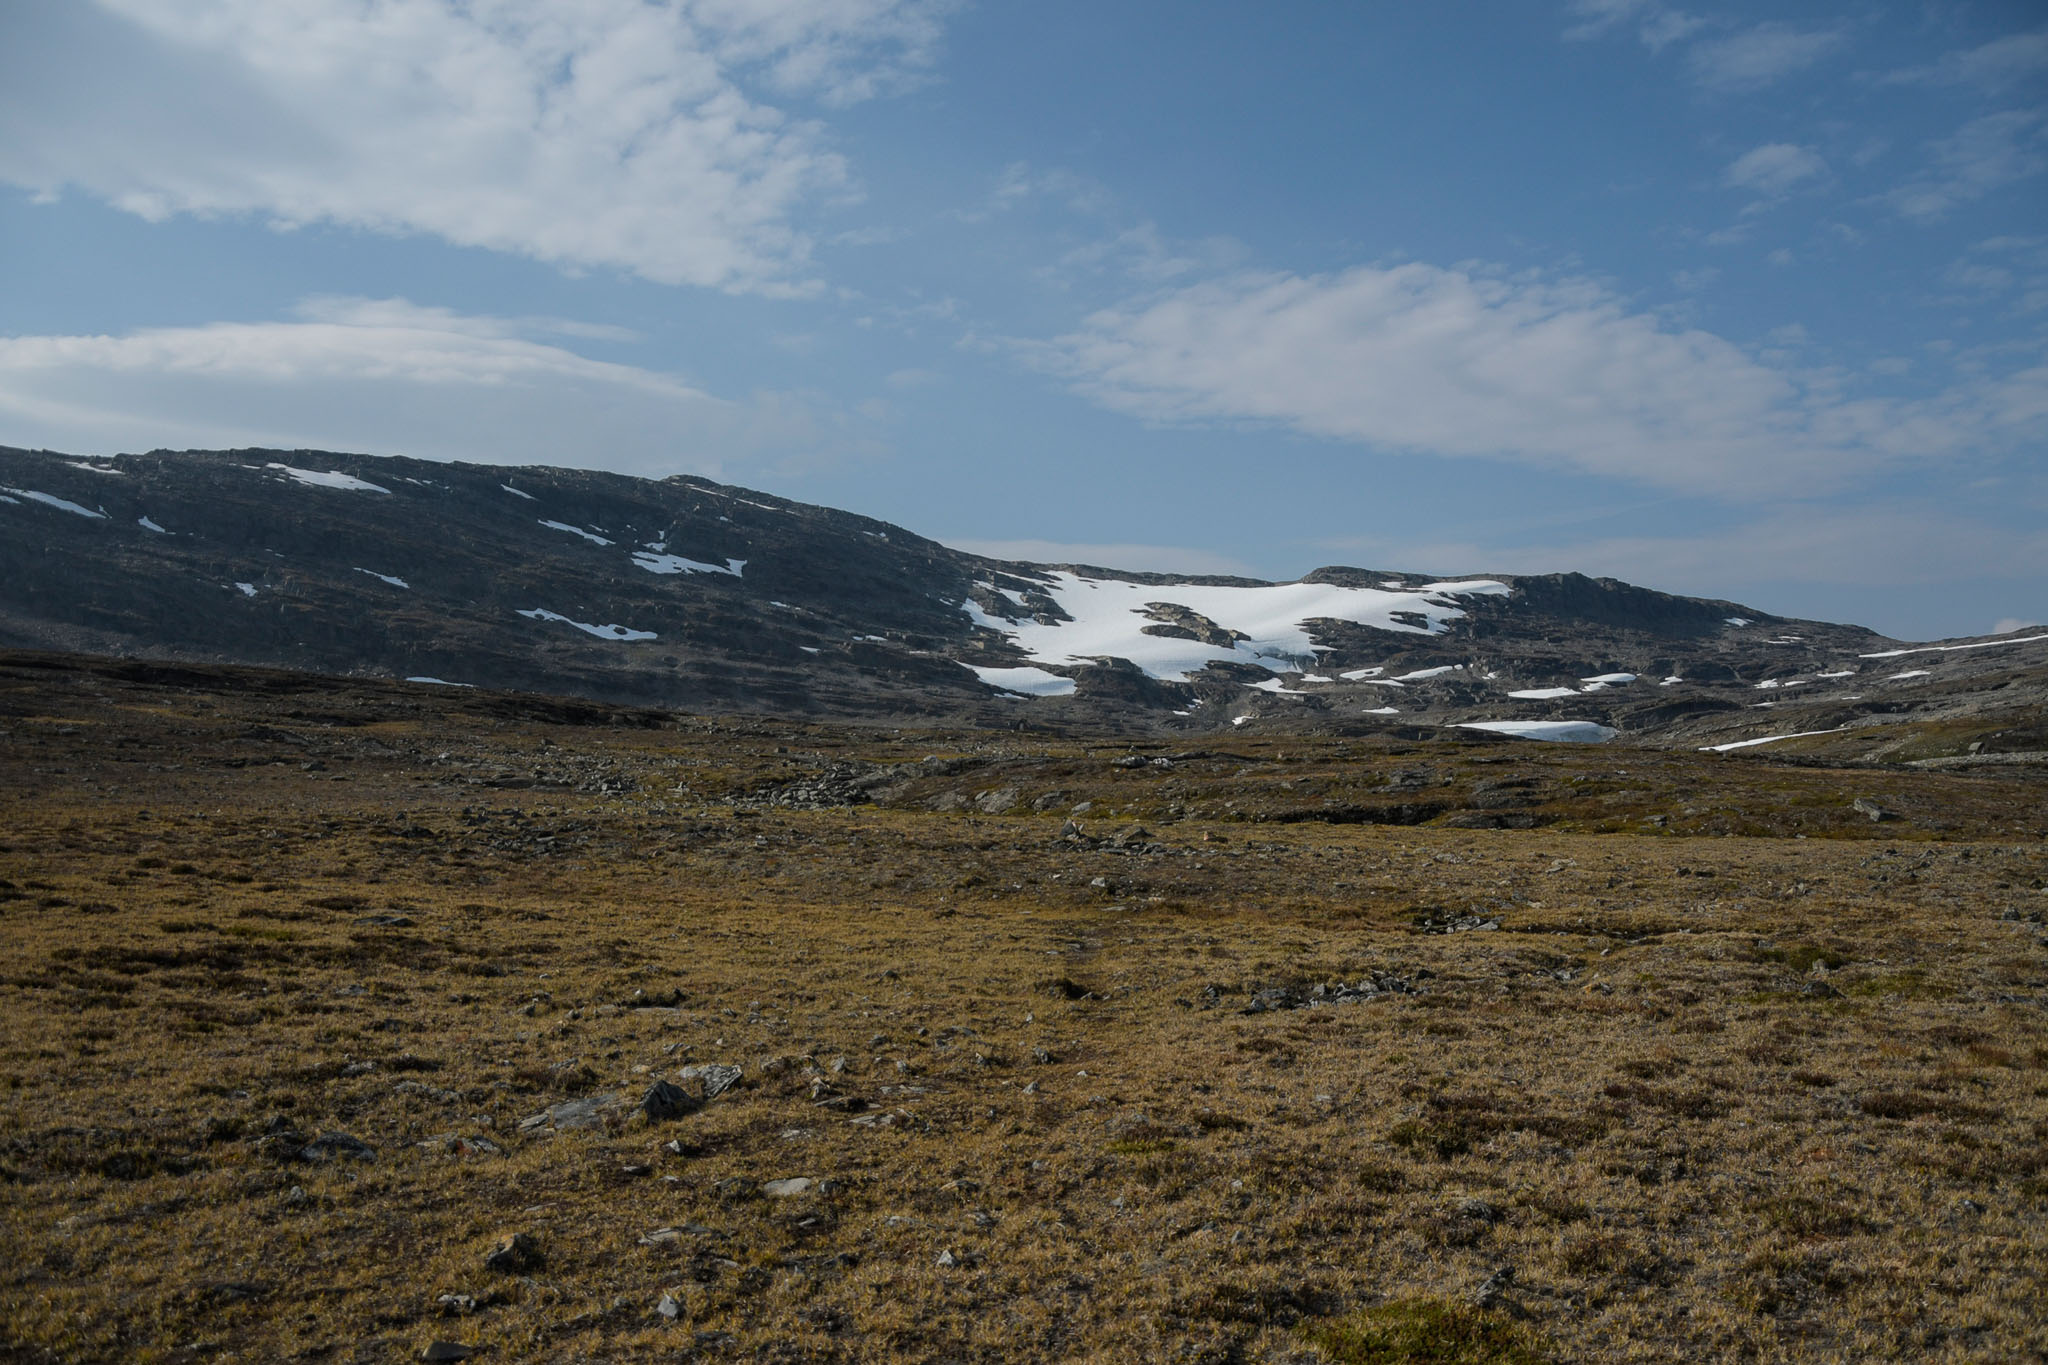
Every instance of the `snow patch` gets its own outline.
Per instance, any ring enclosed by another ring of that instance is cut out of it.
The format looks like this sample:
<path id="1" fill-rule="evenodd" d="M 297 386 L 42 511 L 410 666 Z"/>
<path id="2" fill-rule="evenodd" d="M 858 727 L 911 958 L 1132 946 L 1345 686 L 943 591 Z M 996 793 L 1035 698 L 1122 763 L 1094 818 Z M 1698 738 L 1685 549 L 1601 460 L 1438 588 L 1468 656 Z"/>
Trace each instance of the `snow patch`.
<path id="1" fill-rule="evenodd" d="M 1843 670 L 1839 671 L 1816 673 L 1816 678 L 1830 679 L 1854 676 L 1857 670 Z"/>
<path id="2" fill-rule="evenodd" d="M 1909 670 L 1888 676 L 1886 680 L 1899 680 L 1931 676 L 1931 670 L 1918 669 Z"/>
<path id="3" fill-rule="evenodd" d="M 1685 680 L 1680 676 L 1674 675 L 1663 678 L 1660 683 L 1660 686 L 1670 686 L 1682 684 Z"/>
<path id="4" fill-rule="evenodd" d="M 1581 679 L 1584 683 L 1595 684 L 1605 686 L 1627 684 L 1637 680 L 1637 675 L 1624 672 L 1603 674 Z"/>
<path id="5" fill-rule="evenodd" d="M 384 574 L 357 566 L 355 571 L 378 579 L 391 586 L 403 589 L 409 589 L 409 583 L 402 578 Z"/>
<path id="6" fill-rule="evenodd" d="M 1829 729 L 1749 739 L 1710 746 L 1700 746 L 1701 752 L 1726 752 L 1738 749 L 1757 746 L 1792 739 L 1840 732 L 1850 727 L 1842 726 Z"/>
<path id="7" fill-rule="evenodd" d="M 966 665 L 983 683 L 1003 691 L 1032 696 L 1057 696 L 1074 694 L 1076 687 L 1075 680 L 1035 667 L 981 667 Z"/>
<path id="8" fill-rule="evenodd" d="M 2022 644 L 2048 640 L 2048 633 L 2019 639 L 1982 641 L 1956 645 L 1917 647 L 1858 656 L 1867 659 L 1895 658 L 1906 655 L 1927 652 L 1951 652 Z"/>
<path id="9" fill-rule="evenodd" d="M 159 534 L 169 534 L 165 529 L 146 516 L 138 517 L 138 525 L 148 531 Z"/>
<path id="10" fill-rule="evenodd" d="M 406 677 L 405 681 L 410 683 L 435 685 L 465 688 L 474 688 L 476 684 L 453 682 L 435 677 L 423 675 Z"/>
<path id="11" fill-rule="evenodd" d="M 234 585 L 245 597 L 254 598 L 258 592 L 257 586 L 250 582 L 237 581 Z"/>
<path id="12" fill-rule="evenodd" d="M 740 577 L 746 560 L 728 558 L 723 566 L 675 555 L 663 554 L 646 551 L 635 551 L 632 556 L 634 564 L 651 573 L 662 574 L 693 574 L 698 573 L 721 574 Z"/>
<path id="13" fill-rule="evenodd" d="M 1398 676 L 1399 681 L 1407 681 L 1426 680 L 1445 676 L 1453 672 L 1464 670 L 1464 665 L 1446 665 L 1415 670 Z"/>
<path id="14" fill-rule="evenodd" d="M 545 527 L 575 535 L 601 546 L 610 546 L 615 542 L 583 529 L 569 524 L 543 519 L 538 523 Z"/>
<path id="15" fill-rule="evenodd" d="M 636 630 L 616 624 L 596 625 L 579 622 L 565 616 L 540 608 L 520 610 L 516 614 L 531 619 L 562 623 L 599 638 L 616 641 L 639 641 L 657 639 L 656 632 Z"/>
<path id="16" fill-rule="evenodd" d="M 1399 714 L 1398 709 L 1390 706 L 1364 709 L 1361 714 L 1374 715 L 1390 715 Z"/>
<path id="17" fill-rule="evenodd" d="M 278 471 L 303 485 L 343 491 L 375 492 L 389 495 L 390 489 L 337 471 L 318 471 L 302 469 L 277 462 L 265 464 L 266 469 Z"/>
<path id="18" fill-rule="evenodd" d="M 106 514 L 41 491 L 8 487 L 3 487 L 0 491 L 89 519 L 106 519 Z"/>
<path id="19" fill-rule="evenodd" d="M 1732 626 L 1739 627 L 1744 627 L 1755 623 L 1750 618 L 1736 617 L 1725 618 L 1725 623 Z"/>
<path id="20" fill-rule="evenodd" d="M 1507 693 L 1510 698 L 1529 700 L 1549 700 L 1578 695 L 1578 689 L 1569 687 L 1545 688 L 1514 690 Z"/>
<path id="21" fill-rule="evenodd" d="M 80 461 L 66 461 L 67 465 L 72 468 L 103 475 L 124 476 L 123 471 L 117 468 Z"/>
<path id="22" fill-rule="evenodd" d="M 533 495 L 506 484 L 500 484 L 501 489 L 509 494 L 528 500 L 537 500 Z"/>
<path id="23" fill-rule="evenodd" d="M 1059 622 L 1009 621 L 988 615 L 971 598 L 960 606 L 975 624 L 1005 635 L 1039 663 L 1082 664 L 1107 656 L 1127 658 L 1151 677 L 1178 681 L 1216 661 L 1250 662 L 1274 672 L 1290 672 L 1314 660 L 1315 649 L 1304 623 L 1317 618 L 1342 619 L 1394 632 L 1421 635 L 1441 634 L 1465 612 L 1452 600 L 1460 596 L 1507 594 L 1507 585 L 1490 580 L 1433 583 L 1398 592 L 1315 583 L 1244 586 L 1135 583 L 1062 571 L 1046 575 L 1042 587 L 1071 619 Z M 1154 622 L 1144 614 L 1150 602 L 1182 607 L 1248 637 L 1229 647 L 1144 632 Z"/>
<path id="24" fill-rule="evenodd" d="M 1466 728 L 1508 735 L 1513 737 L 1552 742 L 1597 743 L 1613 739 L 1620 733 L 1613 728 L 1586 721 L 1488 721 L 1462 723 L 1454 728 Z"/>
<path id="25" fill-rule="evenodd" d="M 1341 673 L 1339 676 L 1343 679 L 1349 681 L 1357 681 L 1377 677 L 1384 673 L 1384 667 L 1373 667 Z"/>

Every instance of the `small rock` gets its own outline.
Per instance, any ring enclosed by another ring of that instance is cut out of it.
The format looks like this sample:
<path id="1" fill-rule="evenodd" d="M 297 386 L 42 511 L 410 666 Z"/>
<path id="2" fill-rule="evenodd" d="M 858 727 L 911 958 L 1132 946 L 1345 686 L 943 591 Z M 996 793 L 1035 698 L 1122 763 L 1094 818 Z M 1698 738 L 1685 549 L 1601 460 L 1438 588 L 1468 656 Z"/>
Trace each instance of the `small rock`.
<path id="1" fill-rule="evenodd" d="M 1858 797 L 1852 801 L 1852 807 L 1855 811 L 1864 815 L 1874 822 L 1899 819 L 1898 814 L 1881 806 L 1870 798 Z"/>
<path id="2" fill-rule="evenodd" d="M 682 1304 L 671 1294 L 664 1291 L 654 1310 L 657 1315 L 671 1322 L 678 1320 L 682 1313 Z"/>
<path id="3" fill-rule="evenodd" d="M 697 1081 L 701 1085 L 703 1098 L 707 1101 L 716 1098 L 740 1082 L 744 1073 L 741 1066 L 717 1063 L 690 1064 L 680 1069 L 678 1074 L 684 1081 Z"/>
<path id="4" fill-rule="evenodd" d="M 538 1266 L 542 1259 L 538 1245 L 530 1235 L 522 1232 L 508 1234 L 500 1239 L 486 1255 L 484 1262 L 487 1269 L 501 1273 L 520 1273 Z"/>
<path id="5" fill-rule="evenodd" d="M 646 1091 L 639 1108 L 653 1121 L 668 1121 L 682 1118 L 700 1109 L 703 1102 L 680 1087 L 668 1081 L 657 1081 Z"/>
<path id="6" fill-rule="evenodd" d="M 321 1133 L 305 1145 L 299 1154 L 301 1159 L 310 1162 L 325 1162 L 338 1159 L 374 1161 L 375 1149 L 358 1138 L 342 1132 Z"/>
<path id="7" fill-rule="evenodd" d="M 941 1268 L 955 1268 L 959 1263 L 953 1252 L 949 1248 L 941 1251 L 936 1259 L 936 1265 Z"/>

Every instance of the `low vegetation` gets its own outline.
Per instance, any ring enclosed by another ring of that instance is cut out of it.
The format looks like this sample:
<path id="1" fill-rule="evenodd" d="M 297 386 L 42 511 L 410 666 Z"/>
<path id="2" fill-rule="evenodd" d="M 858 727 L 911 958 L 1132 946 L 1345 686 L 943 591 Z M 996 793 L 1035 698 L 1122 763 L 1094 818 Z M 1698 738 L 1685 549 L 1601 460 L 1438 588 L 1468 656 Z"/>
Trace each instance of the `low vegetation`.
<path id="1" fill-rule="evenodd" d="M 191 670 L 180 679 L 0 666 L 0 1360 L 390 1360 L 890 1361 L 1453 1361 L 2025 1359 L 2048 1353 L 2048 946 L 2043 774 L 1809 768 L 1762 759 L 1493 742 L 1230 737 L 1193 752 L 1023 733 L 954 733 L 671 717 L 458 692 Z"/>

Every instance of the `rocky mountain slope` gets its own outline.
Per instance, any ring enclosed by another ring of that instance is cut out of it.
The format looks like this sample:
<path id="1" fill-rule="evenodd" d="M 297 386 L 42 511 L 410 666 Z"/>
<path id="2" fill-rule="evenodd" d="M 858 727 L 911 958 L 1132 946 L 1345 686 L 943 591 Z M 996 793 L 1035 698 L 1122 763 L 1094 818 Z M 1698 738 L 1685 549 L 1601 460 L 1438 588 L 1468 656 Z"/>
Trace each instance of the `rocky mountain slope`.
<path id="1" fill-rule="evenodd" d="M 2047 750 L 2048 631 L 1913 647 L 1856 627 L 1779 618 L 1735 603 L 1675 596 L 1574 574 L 1437 579 L 1395 571 L 1327 567 L 1289 584 L 984 560 L 879 521 L 686 476 L 657 481 L 571 469 L 453 464 L 307 451 L 156 452 L 101 460 L 0 447 L 0 646 L 270 666 L 679 708 L 1141 732 L 1279 726 L 1295 729 L 1443 731 L 1707 746 L 1784 738 L 1789 751 L 1978 762 Z"/>

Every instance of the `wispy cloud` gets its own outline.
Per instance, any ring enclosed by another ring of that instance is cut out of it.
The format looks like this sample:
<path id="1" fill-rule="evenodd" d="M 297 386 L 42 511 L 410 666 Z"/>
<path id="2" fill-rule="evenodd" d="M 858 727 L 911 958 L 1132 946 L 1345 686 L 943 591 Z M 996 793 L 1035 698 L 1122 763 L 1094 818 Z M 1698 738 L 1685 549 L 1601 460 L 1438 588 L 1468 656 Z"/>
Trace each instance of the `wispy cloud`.
<path id="1" fill-rule="evenodd" d="M 149 329 L 122 334 L 0 337 L 0 412 L 14 441 L 92 453 L 170 445 L 324 447 L 421 456 L 598 467 L 648 475 L 701 472 L 854 448 L 865 438 L 855 420 L 801 395 L 761 392 L 740 403 L 711 396 L 676 376 L 589 358 L 534 336 L 576 331 L 555 321 L 469 316 L 392 299 L 325 298 L 309 301 L 292 320 Z"/>
<path id="2" fill-rule="evenodd" d="M 817 122 L 794 118 L 753 91 L 845 104 L 900 84 L 928 61 L 944 0 L 581 0 L 572 6 L 525 0 L 456 5 L 434 0 L 307 0 L 287 6 L 256 0 L 99 0 L 16 12 L 0 60 L 0 178 L 46 195 L 76 189 L 148 218 L 250 214 L 283 226 L 323 223 L 417 235 L 569 265 L 619 268 L 659 282 L 781 292 L 804 288 L 810 241 L 797 222 L 805 210 L 852 193 L 848 168 Z"/>
<path id="3" fill-rule="evenodd" d="M 1879 465 L 1993 452 L 2048 426 L 2048 368 L 2035 357 L 1915 403 L 1857 397 L 1841 389 L 1841 376 L 1779 368 L 1708 332 L 1675 329 L 1590 282 L 1408 264 L 1357 268 L 1333 275 L 1235 274 L 1181 287 L 1098 312 L 1069 335 L 1022 347 L 1023 355 L 1111 409 L 1162 422 L 1265 422 L 1389 452 L 1506 459 L 1742 500 L 1850 484 Z"/>
<path id="4" fill-rule="evenodd" d="M 1787 143 L 1772 143 L 1756 147 L 1735 160 L 1724 171 L 1723 182 L 1727 187 L 1748 189 L 1773 197 L 1784 194 L 1804 181 L 1825 177 L 1828 173 L 1827 162 L 1813 149 Z"/>
<path id="5" fill-rule="evenodd" d="M 1974 48 L 1949 52 L 1932 64 L 1894 71 L 1879 78 L 1881 83 L 1899 85 L 1966 85 L 1994 93 L 2048 71 L 2048 28 L 2027 33 L 2006 35 Z"/>
<path id="6" fill-rule="evenodd" d="M 1687 51 L 1687 63 L 1696 81 L 1719 92 L 1734 93 L 1758 89 L 1811 66 L 1846 44 L 1847 32 L 1840 29 L 1803 30 L 1784 23 L 1766 22 L 1727 36 L 1696 41 Z"/>
<path id="7" fill-rule="evenodd" d="M 1970 121 L 1950 137 L 1931 143 L 1929 161 L 1920 175 L 1882 197 L 1901 217 L 1925 222 L 1944 218 L 1956 207 L 2048 170 L 2048 108 L 2005 110 Z"/>
<path id="8" fill-rule="evenodd" d="M 1566 9 L 1577 20 L 1563 35 L 1570 41 L 1584 41 L 1602 36 L 1619 27 L 1633 27 L 1640 41 L 1655 54 L 1672 43 L 1685 39 L 1707 25 L 1705 20 L 1657 0 L 1573 0 Z"/>

